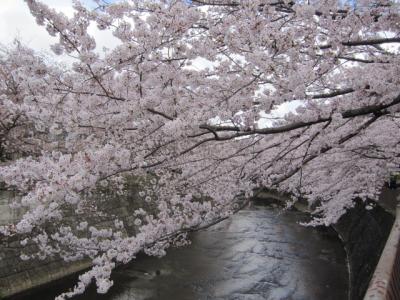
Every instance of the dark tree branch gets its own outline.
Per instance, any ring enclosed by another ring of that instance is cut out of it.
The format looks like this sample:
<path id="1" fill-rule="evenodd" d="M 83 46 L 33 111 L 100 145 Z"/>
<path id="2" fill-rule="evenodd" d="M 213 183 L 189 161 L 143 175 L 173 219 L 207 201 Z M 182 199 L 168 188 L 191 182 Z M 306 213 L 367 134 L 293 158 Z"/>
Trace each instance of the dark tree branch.
<path id="1" fill-rule="evenodd" d="M 200 127 L 201 129 L 212 130 L 216 132 L 224 131 L 229 132 L 237 132 L 236 136 L 250 135 L 253 134 L 274 134 L 286 132 L 313 125 L 333 120 L 332 117 L 326 117 L 307 122 L 296 122 L 294 123 L 276 127 L 271 127 L 259 129 L 243 130 L 238 127 L 234 126 L 224 126 L 202 125 Z M 373 105 L 360 108 L 356 109 L 348 110 L 341 113 L 343 119 L 353 118 L 356 117 L 371 114 L 379 115 L 383 114 L 383 110 L 400 103 L 400 93 L 395 99 L 390 102 L 386 104 Z"/>
<path id="2" fill-rule="evenodd" d="M 357 46 L 372 46 L 379 45 L 387 43 L 400 43 L 400 38 L 396 37 L 398 38 L 381 38 L 365 40 L 351 41 L 344 42 L 340 43 L 344 46 L 348 46 L 350 47 Z M 332 48 L 332 45 L 328 44 L 329 45 L 322 45 L 318 47 L 321 49 L 328 49 Z"/>

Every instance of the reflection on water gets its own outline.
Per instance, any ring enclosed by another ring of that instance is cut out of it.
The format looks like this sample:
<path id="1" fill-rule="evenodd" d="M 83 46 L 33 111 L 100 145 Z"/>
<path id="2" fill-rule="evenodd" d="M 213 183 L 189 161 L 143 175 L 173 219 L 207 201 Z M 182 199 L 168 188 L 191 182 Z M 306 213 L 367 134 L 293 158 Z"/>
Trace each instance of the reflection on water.
<path id="1" fill-rule="evenodd" d="M 252 206 L 238 213 L 233 217 L 210 228 L 192 235 L 192 245 L 181 249 L 169 249 L 167 256 L 160 259 L 152 257 L 141 256 L 133 263 L 118 269 L 113 276 L 114 286 L 107 295 L 97 295 L 93 289 L 76 299 L 139 300 L 165 300 L 220 299 L 254 300 L 269 299 L 336 300 L 347 299 L 347 273 L 344 259 L 345 255 L 340 242 L 329 232 L 300 226 L 296 223 L 306 217 L 302 213 L 291 211 L 282 212 L 277 208 L 252 203 Z M 23 299 L 40 300 L 53 299 L 55 295 L 69 288 L 74 283 L 73 279 L 69 278 L 23 298 Z"/>

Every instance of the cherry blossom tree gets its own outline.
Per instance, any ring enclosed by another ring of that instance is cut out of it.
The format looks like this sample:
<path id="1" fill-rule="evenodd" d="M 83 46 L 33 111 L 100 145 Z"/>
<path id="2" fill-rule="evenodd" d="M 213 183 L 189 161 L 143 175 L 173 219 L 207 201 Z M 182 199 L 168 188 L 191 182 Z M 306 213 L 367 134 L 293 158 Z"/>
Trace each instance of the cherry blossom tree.
<path id="1" fill-rule="evenodd" d="M 101 294 L 111 287 L 110 273 L 116 265 L 131 261 L 140 250 L 152 255 L 163 255 L 167 246 L 187 244 L 187 233 L 224 219 L 237 210 L 261 187 L 291 193 L 291 204 L 299 199 L 307 200 L 315 215 L 309 225 L 331 225 L 357 200 L 377 199 L 390 167 L 399 164 L 400 61 L 398 47 L 400 40 L 400 14 L 398 1 L 357 1 L 356 5 L 334 0 L 310 1 L 265 0 L 245 1 L 228 0 L 202 1 L 120 1 L 110 4 L 97 0 L 96 9 L 89 9 L 78 1 L 74 1 L 74 15 L 70 18 L 35 0 L 25 0 L 38 24 L 60 40 L 52 48 L 55 54 L 69 56 L 74 60 L 71 66 L 59 65 L 20 44 L 2 50 L 0 58 L 0 144 L 3 161 L 10 157 L 4 153 L 17 153 L 21 158 L 7 161 L 0 169 L 0 180 L 20 194 L 13 205 L 27 209 L 20 222 L 1 227 L 0 232 L 4 237 L 22 234 L 40 247 L 38 253 L 25 258 L 59 255 L 68 261 L 90 257 L 94 267 L 82 275 L 74 290 L 58 297 L 62 299 L 81 293 L 94 279 Z M 124 191 L 124 181 L 129 177 L 148 178 L 139 195 L 152 209 L 141 208 L 134 211 L 136 234 L 127 235 L 124 222 L 116 218 L 107 228 L 92 226 L 85 221 L 86 214 L 104 216 L 108 214 L 97 205 L 96 191 L 100 186 Z M 87 29 L 93 25 L 112 32 L 119 42 L 114 48 L 100 51 Z M 280 105 L 297 106 L 281 116 L 274 112 Z M 72 213 L 79 222 L 74 227 L 64 220 Z"/>

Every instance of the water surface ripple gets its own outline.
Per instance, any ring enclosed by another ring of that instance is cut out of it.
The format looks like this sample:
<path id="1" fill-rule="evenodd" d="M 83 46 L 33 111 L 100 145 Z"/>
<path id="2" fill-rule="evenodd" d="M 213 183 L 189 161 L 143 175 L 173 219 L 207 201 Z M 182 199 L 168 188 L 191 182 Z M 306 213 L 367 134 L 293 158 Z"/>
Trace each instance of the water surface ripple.
<path id="1" fill-rule="evenodd" d="M 305 218 L 303 213 L 292 211 L 282 211 L 278 208 L 254 203 L 232 217 L 206 230 L 192 234 L 192 245 L 178 249 L 170 249 L 165 257 L 159 258 L 141 256 L 134 262 L 117 270 L 114 275 L 114 286 L 107 295 L 97 295 L 93 289 L 76 299 L 133 300 L 181 300 L 206 299 L 259 300 L 263 299 L 276 300 L 286 299 L 301 300 L 347 300 L 348 278 L 343 248 L 338 239 L 329 231 L 303 227 L 297 223 Z M 38 300 L 50 299 L 71 285 L 73 280 L 64 280 L 32 295 L 25 299 Z"/>

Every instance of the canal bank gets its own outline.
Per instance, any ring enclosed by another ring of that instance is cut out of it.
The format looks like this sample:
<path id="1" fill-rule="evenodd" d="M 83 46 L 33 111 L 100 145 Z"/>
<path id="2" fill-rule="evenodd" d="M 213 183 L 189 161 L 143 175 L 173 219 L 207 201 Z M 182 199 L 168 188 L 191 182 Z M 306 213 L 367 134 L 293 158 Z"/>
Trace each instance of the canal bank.
<path id="1" fill-rule="evenodd" d="M 336 231 L 341 239 L 346 252 L 348 265 L 349 279 L 349 300 L 362 300 L 365 294 L 390 232 L 394 221 L 394 216 L 387 212 L 381 206 L 376 205 L 371 209 L 365 209 L 365 203 L 357 202 L 357 204 L 344 215 L 340 219 L 336 224 L 332 226 Z"/>
<path id="2" fill-rule="evenodd" d="M 356 300 L 361 299 L 371 277 L 375 266 L 390 229 L 392 217 L 378 206 L 374 206 L 372 210 L 366 210 L 360 202 L 355 208 L 351 210 L 333 227 L 341 239 L 346 252 L 343 256 L 343 266 L 348 267 L 349 277 L 346 273 L 344 280 L 349 291 L 349 297 L 334 299 L 347 299 Z M 63 289 L 59 289 L 58 292 L 65 291 L 65 288 L 70 288 L 74 281 L 69 276 L 90 266 L 90 262 L 84 261 L 67 264 L 60 260 L 22 262 L 19 258 L 19 253 L 22 247 L 16 240 L 10 249 L 2 250 L 0 254 L 3 258 L 0 262 L 0 288 L 3 292 L 3 296 L 11 296 L 25 291 L 20 299 L 27 299 L 32 297 L 31 289 L 45 285 L 48 292 L 47 283 L 57 281 L 62 283 L 66 281 L 61 278 L 67 278 L 68 285 Z M 278 212 L 281 208 L 277 208 L 286 200 L 288 196 L 266 191 L 258 194 L 257 203 L 269 203 L 268 207 L 278 215 L 290 213 L 301 213 L 303 218 L 309 218 L 307 206 L 302 203 L 297 203 L 295 207 L 297 211 L 290 211 Z M 125 197 L 119 197 L 117 201 L 113 202 L 113 211 L 124 218 L 129 225 L 132 199 L 137 199 L 137 189 L 131 187 L 131 193 Z M 298 219 L 292 226 L 297 227 L 290 230 L 315 230 L 310 228 L 304 228 L 297 224 Z M 140 278 L 140 272 L 132 271 L 127 272 L 136 278 Z M 328 229 L 315 229 L 318 233 Z M 152 274 L 144 269 L 142 274 Z M 122 279 L 122 282 L 130 281 L 131 277 L 127 279 Z M 295 243 L 291 247 L 296 248 L 299 244 Z M 274 249 L 279 249 L 278 245 L 274 247 L 268 245 Z M 284 257 L 280 257 L 279 261 L 284 261 Z M 177 250 L 171 249 L 168 253 L 172 252 Z M 280 247 L 286 243 L 279 243 Z M 156 261 L 162 262 L 165 258 Z M 332 231 L 328 234 L 332 237 Z M 301 248 L 296 250 L 302 252 Z M 213 227 L 218 228 L 219 224 Z M 305 248 L 309 247 L 306 243 Z M 119 282 L 121 278 L 115 281 Z"/>
<path id="3" fill-rule="evenodd" d="M 345 253 L 335 233 L 328 228 L 310 228 L 299 226 L 299 222 L 307 220 L 307 214 L 297 211 L 283 211 L 276 204 L 265 205 L 265 201 L 256 201 L 233 216 L 210 228 L 191 234 L 192 244 L 186 247 L 167 251 L 167 255 L 160 259 L 141 255 L 131 264 L 118 268 L 114 274 L 115 285 L 107 295 L 97 295 L 94 289 L 75 299 L 125 300 L 129 299 L 146 300 L 230 299 L 245 300 L 271 299 L 276 300 L 290 299 L 327 300 L 347 299 L 347 269 L 345 261 Z M 68 289 L 75 278 L 71 277 L 35 292 L 10 299 L 51 300 L 56 295 Z"/>

